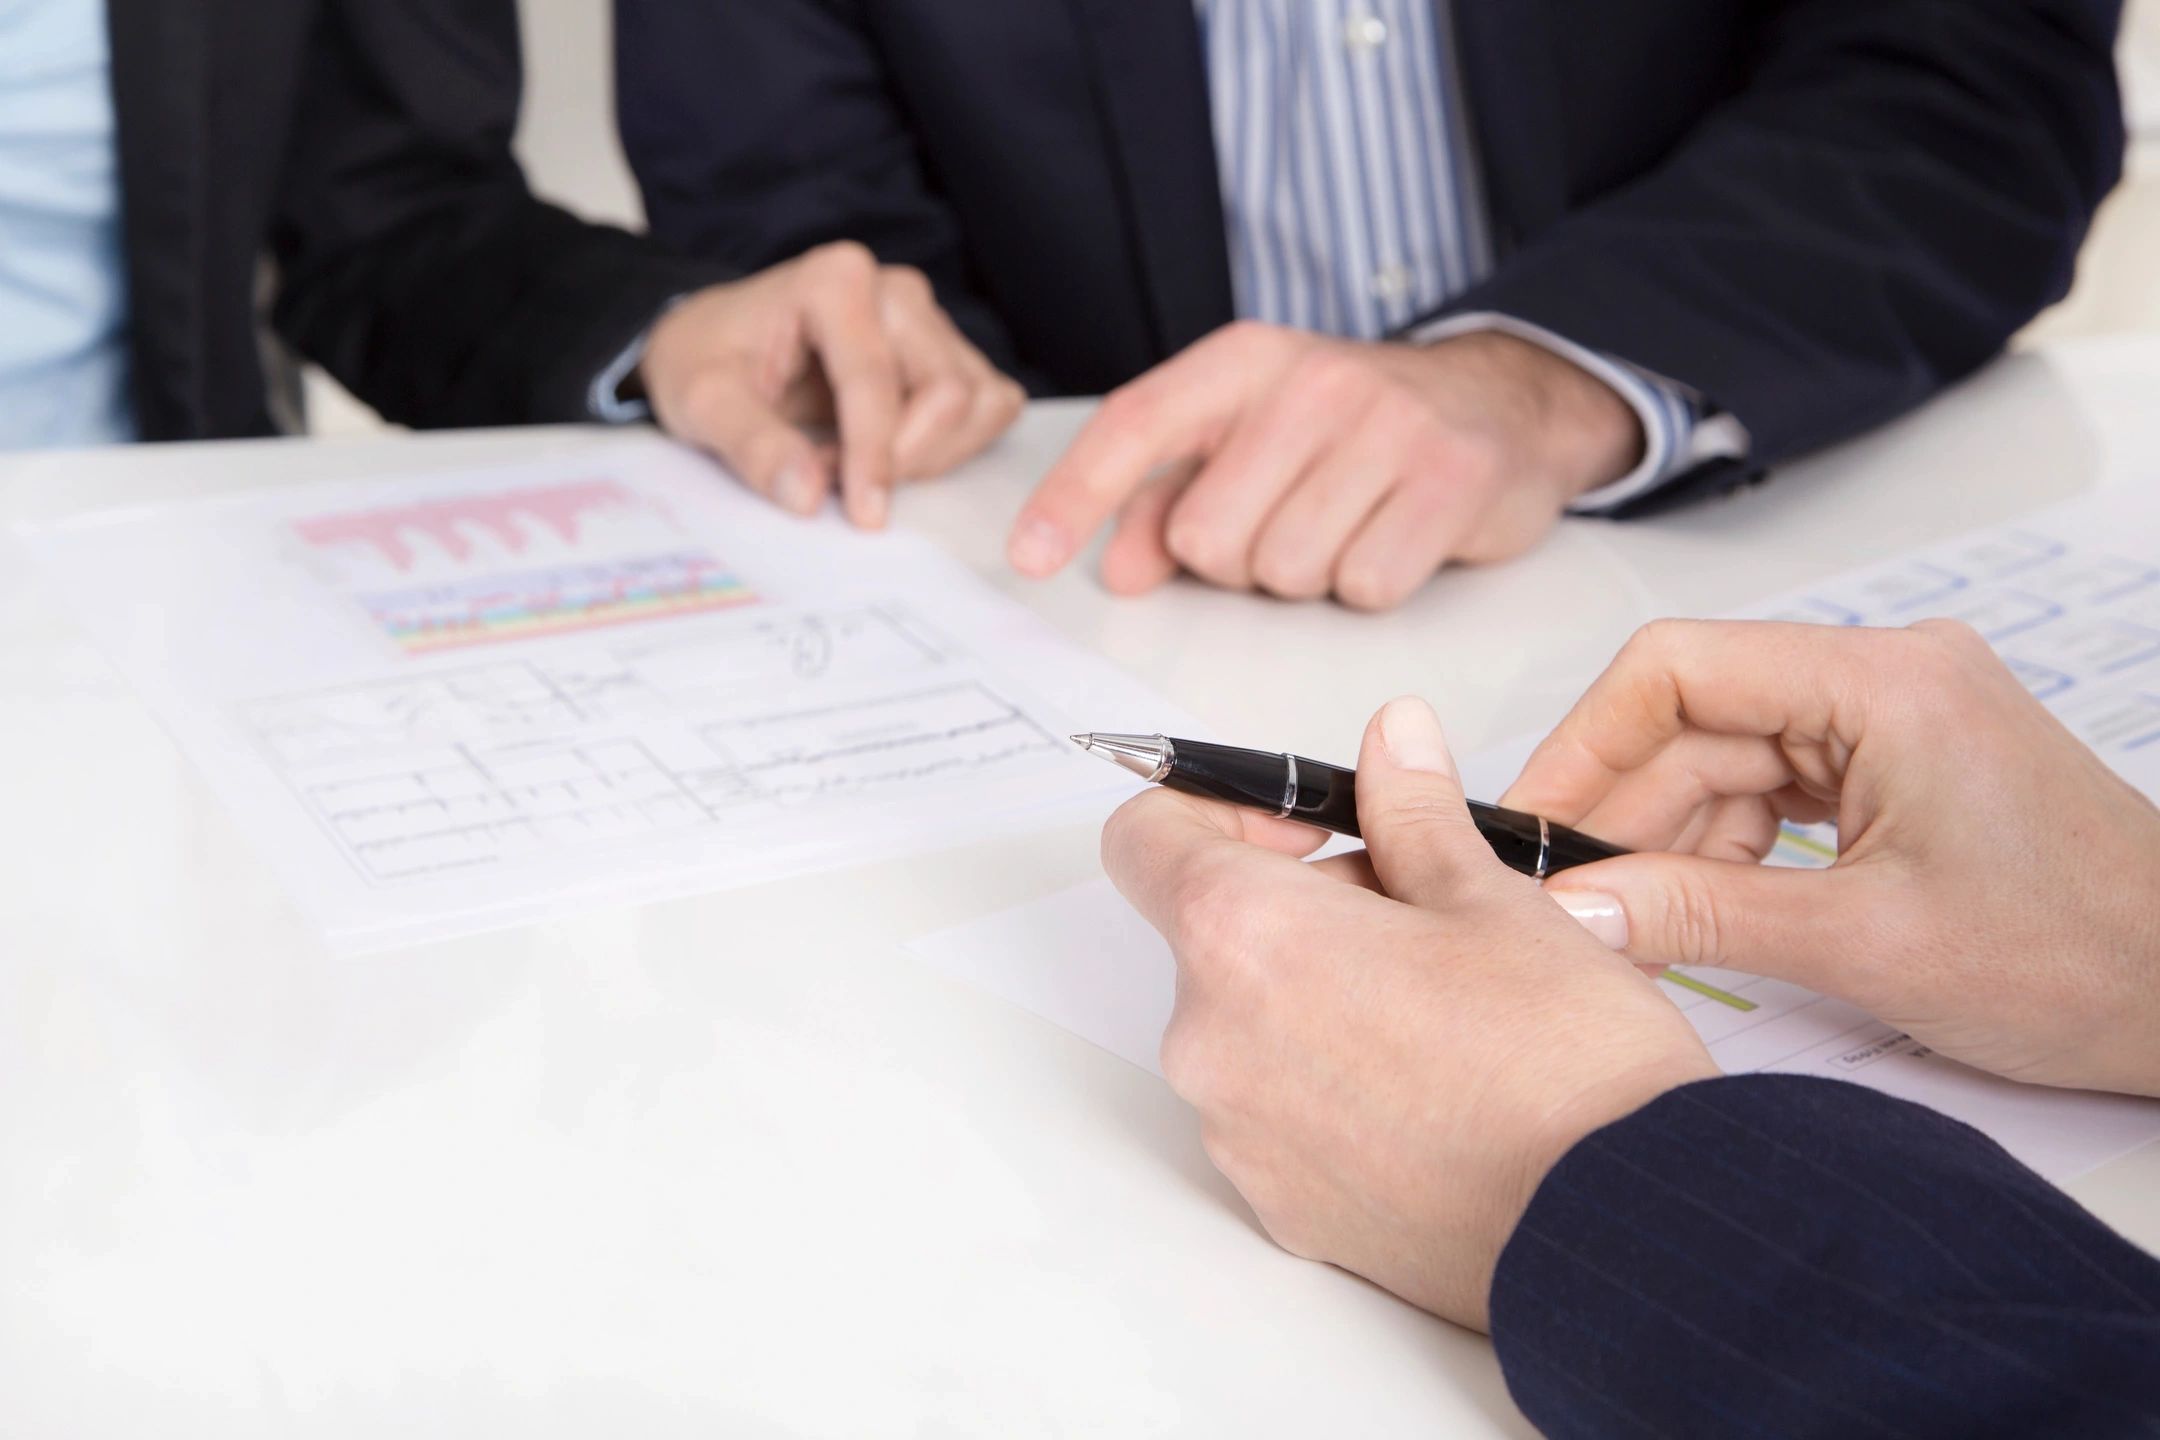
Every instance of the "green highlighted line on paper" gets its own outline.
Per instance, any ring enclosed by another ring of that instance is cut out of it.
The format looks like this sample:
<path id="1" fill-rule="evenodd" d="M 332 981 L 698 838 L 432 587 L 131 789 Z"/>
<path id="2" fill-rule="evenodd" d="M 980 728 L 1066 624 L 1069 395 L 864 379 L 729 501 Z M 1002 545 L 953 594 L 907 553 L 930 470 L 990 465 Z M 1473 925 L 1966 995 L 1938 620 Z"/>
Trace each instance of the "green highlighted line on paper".
<path id="1" fill-rule="evenodd" d="M 1749 1012 L 1758 1009 L 1756 1003 L 1711 985 L 1675 969 L 1669 968 L 1659 977 L 1665 981 L 1741 1012 Z"/>

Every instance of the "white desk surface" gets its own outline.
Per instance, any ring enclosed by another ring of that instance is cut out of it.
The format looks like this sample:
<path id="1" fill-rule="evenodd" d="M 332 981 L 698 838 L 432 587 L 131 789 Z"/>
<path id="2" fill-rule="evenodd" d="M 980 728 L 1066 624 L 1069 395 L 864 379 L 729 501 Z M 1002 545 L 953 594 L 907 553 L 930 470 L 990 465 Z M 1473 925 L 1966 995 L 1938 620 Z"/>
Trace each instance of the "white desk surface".
<path id="1" fill-rule="evenodd" d="M 326 959 L 209 790 L 98 653 L 17 566 L 0 569 L 0 1269 L 0 1434 L 27 1436 L 1232 1436 L 1524 1434 L 1485 1341 L 1431 1320 L 1364 1283 L 1273 1249 L 1202 1156 L 1192 1116 L 1159 1082 L 1032 1018 L 920 968 L 901 942 L 1095 875 L 1093 828 L 343 962 Z M 2160 338 L 2083 344 L 2010 359 L 1910 423 L 1790 471 L 1762 490 L 1646 523 L 1570 523 L 1527 562 L 1442 577 L 1405 612 L 1381 619 L 1178 587 L 1144 601 L 1113 601 L 1085 570 L 1040 588 L 1006 574 L 999 557 L 1009 517 L 1084 412 L 1046 406 L 968 475 L 907 493 L 897 516 L 1227 733 L 1318 754 L 1351 754 L 1367 714 L 1397 692 L 1431 696 L 1465 752 L 1552 720 L 1637 624 L 1663 614 L 1713 614 L 1827 573 L 2108 483 L 2160 485 Z M 550 430 L 327 445 L 281 442 L 0 460 L 0 522 L 117 502 L 551 453 L 605 437 Z M 2160 1146 L 2075 1183 L 2076 1195 L 2149 1248 L 2160 1249 Z"/>

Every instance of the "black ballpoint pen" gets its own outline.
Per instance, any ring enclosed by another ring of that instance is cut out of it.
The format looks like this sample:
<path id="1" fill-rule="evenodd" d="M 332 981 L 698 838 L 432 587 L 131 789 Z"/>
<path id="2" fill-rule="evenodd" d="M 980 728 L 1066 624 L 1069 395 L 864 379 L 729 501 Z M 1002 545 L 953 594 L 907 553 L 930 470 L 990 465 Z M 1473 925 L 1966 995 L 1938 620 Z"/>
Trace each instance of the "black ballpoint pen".
<path id="1" fill-rule="evenodd" d="M 1265 811 L 1359 839 L 1354 771 L 1289 754 L 1256 751 L 1152 735 L 1082 734 L 1069 737 L 1089 753 L 1111 761 L 1143 779 L 1176 790 Z M 1468 803 L 1475 825 L 1504 864 L 1539 881 L 1556 872 L 1631 853 L 1537 816 L 1474 802 Z"/>

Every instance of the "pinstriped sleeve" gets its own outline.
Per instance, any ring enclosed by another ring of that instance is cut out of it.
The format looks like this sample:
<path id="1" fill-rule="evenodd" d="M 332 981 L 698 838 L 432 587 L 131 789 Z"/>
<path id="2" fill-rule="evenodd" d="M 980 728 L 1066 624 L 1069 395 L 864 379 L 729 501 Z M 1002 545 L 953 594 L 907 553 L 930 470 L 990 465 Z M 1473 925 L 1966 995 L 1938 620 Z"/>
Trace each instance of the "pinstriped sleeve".
<path id="1" fill-rule="evenodd" d="M 2160 1436 L 2160 1266 L 1975 1130 L 1925 1109 L 1860 1087 L 1803 1076 L 1728 1076 L 1680 1089 L 1580 1142 L 1546 1178 L 1500 1259 L 1490 1302 L 1494 1340 L 1515 1401 L 1547 1435 Z"/>
<path id="2" fill-rule="evenodd" d="M 1430 322 L 1406 333 L 1411 343 L 1430 344 L 1468 334 L 1496 331 L 1535 344 L 1569 361 L 1609 386 L 1638 415 L 1645 441 L 1643 458 L 1632 472 L 1579 498 L 1569 509 L 1577 515 L 1613 516 L 1625 513 L 1675 482 L 1715 466 L 1745 467 L 1751 442 L 1744 425 L 1689 389 L 1612 357 L 1589 350 L 1547 329 L 1504 315 L 1476 312 Z"/>

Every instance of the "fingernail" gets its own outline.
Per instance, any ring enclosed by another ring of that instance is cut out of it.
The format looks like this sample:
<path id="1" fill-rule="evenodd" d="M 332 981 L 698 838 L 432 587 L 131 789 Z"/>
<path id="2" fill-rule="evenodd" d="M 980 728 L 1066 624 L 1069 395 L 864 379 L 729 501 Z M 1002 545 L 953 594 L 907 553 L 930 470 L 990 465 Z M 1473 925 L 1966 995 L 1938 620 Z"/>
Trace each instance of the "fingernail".
<path id="1" fill-rule="evenodd" d="M 873 487 L 861 493 L 856 505 L 856 520 L 859 525 L 869 528 L 879 528 L 885 525 L 889 516 L 890 504 L 888 492 L 881 487 Z"/>
<path id="2" fill-rule="evenodd" d="M 775 497 L 783 507 L 801 514 L 812 514 L 819 508 L 822 498 L 822 488 L 816 476 L 805 466 L 798 464 L 785 469 L 775 482 Z"/>
<path id="3" fill-rule="evenodd" d="M 1616 952 L 1625 952 L 1629 942 L 1629 926 L 1625 909 L 1617 898 L 1609 894 L 1587 891 L 1547 890 L 1548 896 L 1587 930 L 1593 938 Z"/>
<path id="4" fill-rule="evenodd" d="M 1018 527 L 1009 547 L 1009 558 L 1014 567 L 1026 575 L 1041 577 L 1054 572 L 1066 559 L 1065 538 L 1060 528 L 1052 522 L 1039 518 L 1029 518 Z"/>
<path id="5" fill-rule="evenodd" d="M 1417 697 L 1405 697 L 1390 702 L 1380 714 L 1381 737 L 1388 757 L 1397 767 L 1405 770 L 1454 778 L 1455 767 L 1440 721 L 1430 705 Z"/>

